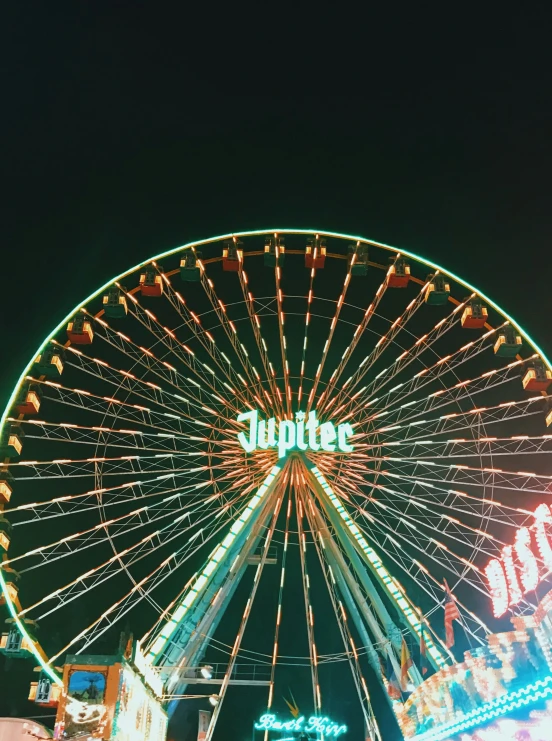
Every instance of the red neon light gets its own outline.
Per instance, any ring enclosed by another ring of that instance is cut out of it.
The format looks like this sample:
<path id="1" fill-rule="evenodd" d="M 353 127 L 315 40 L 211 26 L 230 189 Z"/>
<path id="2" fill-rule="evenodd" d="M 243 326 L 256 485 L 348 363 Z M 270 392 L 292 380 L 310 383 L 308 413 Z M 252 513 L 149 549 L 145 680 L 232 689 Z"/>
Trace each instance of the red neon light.
<path id="1" fill-rule="evenodd" d="M 531 527 L 520 527 L 516 533 L 513 546 L 505 546 L 501 552 L 501 557 L 491 559 L 485 569 L 487 580 L 495 617 L 501 617 L 507 609 L 519 603 L 525 595 L 534 590 L 538 585 L 552 570 L 552 518 L 551 509 L 547 504 L 542 504 L 534 511 L 535 521 Z M 550 529 L 550 536 L 547 530 L 547 525 Z"/>
<path id="2" fill-rule="evenodd" d="M 509 605 L 509 600 L 508 587 L 502 564 L 498 559 L 492 559 L 488 564 L 485 570 L 486 575 L 493 605 L 494 614 L 497 617 L 505 613 Z"/>
<path id="3" fill-rule="evenodd" d="M 515 540 L 515 548 L 521 567 L 521 581 L 525 592 L 533 591 L 537 586 L 539 582 L 539 571 L 537 561 L 531 550 L 531 535 L 528 527 L 523 527 L 518 530 Z"/>
<path id="4" fill-rule="evenodd" d="M 542 558 L 547 569 L 552 570 L 552 548 L 549 542 L 546 531 L 546 525 L 552 526 L 552 516 L 549 508 L 546 504 L 542 504 L 535 510 L 536 530 L 536 538 L 541 558 Z"/>

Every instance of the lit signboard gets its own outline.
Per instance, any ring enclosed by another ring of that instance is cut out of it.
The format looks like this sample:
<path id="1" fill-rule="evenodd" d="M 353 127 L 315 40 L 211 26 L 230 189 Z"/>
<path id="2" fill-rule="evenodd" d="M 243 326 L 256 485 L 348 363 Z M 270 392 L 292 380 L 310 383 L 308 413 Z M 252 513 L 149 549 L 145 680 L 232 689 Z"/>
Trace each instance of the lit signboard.
<path id="1" fill-rule="evenodd" d="M 114 741 L 166 741 L 167 717 L 160 697 L 156 697 L 145 677 L 118 654 L 112 657 L 100 656 L 71 656 L 64 667 L 64 685 L 58 705 L 54 735 L 54 739 L 80 739 L 90 741 L 97 739 L 110 739 Z M 81 661 L 104 660 L 101 664 L 72 664 L 73 658 Z M 135 667 L 141 660 L 134 655 Z"/>
<path id="2" fill-rule="evenodd" d="M 269 713 L 265 713 L 255 725 L 256 730 L 287 732 L 301 732 L 305 734 L 319 734 L 325 738 L 337 738 L 346 733 L 348 729 L 346 725 L 336 723 L 327 717 L 310 716 L 307 721 L 304 715 L 287 721 L 280 721 L 275 714 Z"/>
<path id="3" fill-rule="evenodd" d="M 333 423 L 327 422 L 320 424 L 315 411 L 309 412 L 308 417 L 302 412 L 297 412 L 295 420 L 280 420 L 278 424 L 274 417 L 267 420 L 259 419 L 258 411 L 249 411 L 238 416 L 237 421 L 250 423 L 248 433 L 240 432 L 237 439 L 246 452 L 250 453 L 258 449 L 277 448 L 279 458 L 284 457 L 288 451 L 296 449 L 302 451 L 310 450 L 315 451 L 322 450 L 328 452 L 338 451 L 348 453 L 353 451 L 353 446 L 348 443 L 348 438 L 353 435 L 353 427 L 348 423 L 338 424 L 337 429 Z"/>
<path id="4" fill-rule="evenodd" d="M 115 741 L 165 741 L 167 729 L 167 716 L 161 705 L 161 701 L 153 696 L 147 689 L 141 677 L 128 666 L 124 666 L 121 673 L 118 695 L 118 700 L 116 704 L 112 732 L 109 738 Z"/>
<path id="5" fill-rule="evenodd" d="M 545 504 L 540 504 L 534 512 L 535 521 L 531 527 L 522 527 L 517 530 L 513 545 L 504 546 L 500 558 L 493 558 L 487 565 L 485 569 L 495 617 L 500 617 L 511 607 L 519 603 L 525 595 L 534 590 L 539 584 L 552 570 L 552 534 L 552 519 L 551 508 Z"/>

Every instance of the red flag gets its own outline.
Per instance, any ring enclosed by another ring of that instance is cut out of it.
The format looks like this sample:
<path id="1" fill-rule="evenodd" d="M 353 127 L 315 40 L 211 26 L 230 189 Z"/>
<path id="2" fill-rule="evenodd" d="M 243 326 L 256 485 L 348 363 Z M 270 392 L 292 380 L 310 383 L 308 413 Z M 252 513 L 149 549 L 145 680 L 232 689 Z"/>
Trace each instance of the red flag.
<path id="1" fill-rule="evenodd" d="M 411 667 L 413 663 L 406 643 L 403 637 L 401 651 L 401 689 L 403 692 L 407 691 L 408 677 L 408 672 Z"/>
<path id="2" fill-rule="evenodd" d="M 460 620 L 460 614 L 455 600 L 447 584 L 446 580 L 444 580 L 445 597 L 444 610 L 445 611 L 444 618 L 446 638 L 446 647 L 451 648 L 454 644 L 454 639 L 453 620 Z"/>

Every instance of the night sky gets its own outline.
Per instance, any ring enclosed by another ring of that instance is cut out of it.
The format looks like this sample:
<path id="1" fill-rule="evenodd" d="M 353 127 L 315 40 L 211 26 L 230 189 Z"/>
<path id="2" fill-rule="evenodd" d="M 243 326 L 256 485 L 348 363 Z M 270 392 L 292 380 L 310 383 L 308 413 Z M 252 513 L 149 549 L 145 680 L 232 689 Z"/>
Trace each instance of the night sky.
<path id="1" fill-rule="evenodd" d="M 550 207 L 552 158 L 549 32 L 551 15 L 543 3 L 513 11 L 468 6 L 379 4 L 358 15 L 351 9 L 275 5 L 247 7 L 161 3 L 75 2 L 8 4 L 2 10 L 2 169 L 3 175 L 0 314 L 1 343 L 0 404 L 3 408 L 20 372 L 42 340 L 76 303 L 116 274 L 154 254 L 189 241 L 231 231 L 270 227 L 317 228 L 356 234 L 408 249 L 438 262 L 477 286 L 512 314 L 546 352 L 552 354 L 550 285 L 552 264 Z M 34 708 L 23 701 L 27 678 L 0 698 L 0 714 L 30 713 Z M 12 668 L 2 663 L 0 685 L 4 685 Z M 336 686 L 334 704 L 348 701 Z"/>

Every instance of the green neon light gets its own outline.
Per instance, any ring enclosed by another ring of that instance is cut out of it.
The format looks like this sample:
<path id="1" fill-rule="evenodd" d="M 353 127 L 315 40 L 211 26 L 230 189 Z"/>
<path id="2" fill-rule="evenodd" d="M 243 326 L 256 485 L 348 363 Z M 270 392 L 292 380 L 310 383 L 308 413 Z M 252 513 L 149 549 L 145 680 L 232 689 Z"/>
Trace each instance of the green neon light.
<path id="1" fill-rule="evenodd" d="M 149 660 L 153 663 L 162 652 L 181 621 L 195 602 L 211 576 L 264 497 L 270 486 L 274 481 L 281 468 L 274 466 L 255 494 L 249 501 L 241 515 L 233 524 L 228 534 L 214 551 L 202 572 L 193 582 L 176 607 L 171 617 L 165 624 L 147 654 Z"/>
<path id="2" fill-rule="evenodd" d="M 520 689 L 501 696 L 480 706 L 477 710 L 470 711 L 460 719 L 413 737 L 412 741 L 444 741 L 459 733 L 500 717 L 520 708 L 529 706 L 552 696 L 552 676 L 548 676 L 543 679 L 539 680 Z"/>
<path id="3" fill-rule="evenodd" d="M 117 282 L 149 264 L 154 260 L 158 261 L 188 249 L 198 248 L 206 245 L 236 238 L 259 236 L 276 233 L 283 234 L 297 234 L 312 235 L 317 234 L 322 237 L 344 239 L 378 247 L 394 253 L 399 253 L 442 273 L 470 291 L 476 293 L 490 306 L 514 326 L 521 335 L 539 355 L 548 368 L 552 371 L 552 364 L 546 355 L 530 336 L 514 319 L 483 293 L 467 282 L 433 262 L 407 250 L 357 236 L 342 233 L 311 229 L 285 229 L 273 228 L 268 229 L 230 233 L 192 242 L 173 248 L 141 262 L 108 281 L 79 304 L 64 317 L 37 349 L 22 372 L 10 397 L 0 419 L 0 435 L 2 435 L 9 413 L 19 393 L 20 389 L 36 358 L 44 349 L 53 337 L 67 324 L 74 314 Z M 16 615 L 15 608 L 7 591 L 4 580 L 0 577 L 0 584 L 6 604 L 12 615 Z M 44 660 L 32 642 L 32 652 L 41 667 Z M 26 632 L 16 619 L 16 623 L 25 637 Z"/>
<path id="4" fill-rule="evenodd" d="M 259 721 L 255 725 L 255 730 L 276 731 L 302 732 L 306 734 L 321 734 L 321 738 L 337 738 L 347 732 L 348 728 L 347 725 L 337 723 L 325 716 L 310 716 L 307 723 L 304 716 L 287 721 L 279 721 L 276 715 L 271 713 L 267 713 L 262 715 Z"/>
<path id="5" fill-rule="evenodd" d="M 421 630 L 420 619 L 403 595 L 397 584 L 383 565 L 378 555 L 369 545 L 343 505 L 317 467 L 315 466 L 310 469 L 328 497 L 331 503 L 351 533 L 374 568 L 383 585 L 393 600 L 397 605 L 416 634 L 421 639 Z M 424 632 L 424 640 L 429 654 L 440 667 L 446 666 L 446 662 L 441 653 L 428 634 Z"/>
<path id="6" fill-rule="evenodd" d="M 339 451 L 348 453 L 353 451 L 354 447 L 347 443 L 347 438 L 353 434 L 353 428 L 349 423 L 339 424 L 337 430 L 331 422 L 320 424 L 315 411 L 310 411 L 306 423 L 304 412 L 297 412 L 295 422 L 291 420 L 283 420 L 278 423 L 278 436 L 276 436 L 276 419 L 272 418 L 267 421 L 259 420 L 257 410 L 238 415 L 238 422 L 249 421 L 249 430 L 248 434 L 240 432 L 237 436 L 240 443 L 246 452 L 250 453 L 258 449 L 277 448 L 279 458 L 284 457 L 288 451 L 295 449 L 303 451 L 309 450 L 314 451 L 323 450 L 329 452 Z"/>

